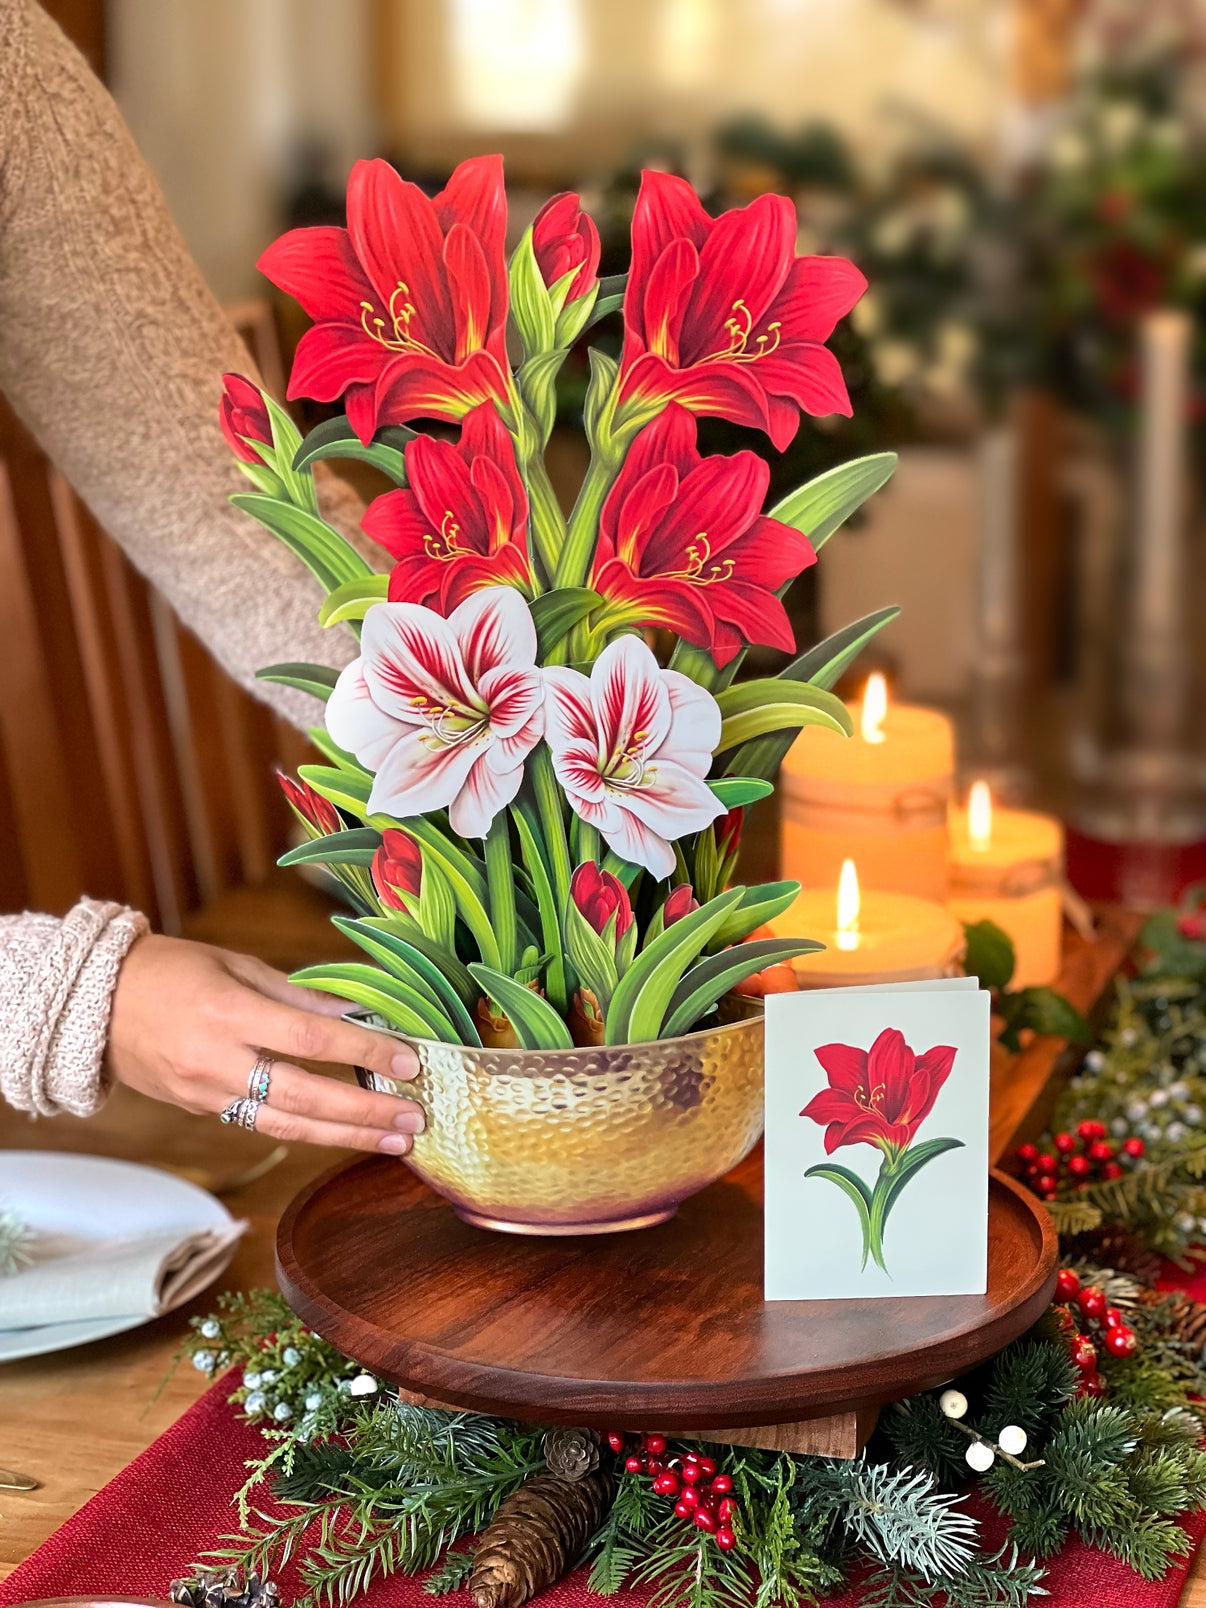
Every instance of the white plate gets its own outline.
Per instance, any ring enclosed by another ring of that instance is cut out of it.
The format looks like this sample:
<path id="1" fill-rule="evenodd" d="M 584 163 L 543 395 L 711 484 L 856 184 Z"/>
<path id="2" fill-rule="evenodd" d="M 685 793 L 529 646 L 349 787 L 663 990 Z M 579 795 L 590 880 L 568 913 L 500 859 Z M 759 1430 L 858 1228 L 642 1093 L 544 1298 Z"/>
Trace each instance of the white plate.
<path id="1" fill-rule="evenodd" d="M 107 1158 L 52 1152 L 0 1150 L 0 1204 L 14 1209 L 20 1219 L 39 1231 L 76 1234 L 93 1238 L 179 1229 L 183 1232 L 225 1228 L 232 1216 L 217 1199 L 189 1182 L 157 1169 Z M 41 1355 L 120 1333 L 154 1320 L 143 1316 L 127 1316 L 0 1331 L 0 1363 Z"/>

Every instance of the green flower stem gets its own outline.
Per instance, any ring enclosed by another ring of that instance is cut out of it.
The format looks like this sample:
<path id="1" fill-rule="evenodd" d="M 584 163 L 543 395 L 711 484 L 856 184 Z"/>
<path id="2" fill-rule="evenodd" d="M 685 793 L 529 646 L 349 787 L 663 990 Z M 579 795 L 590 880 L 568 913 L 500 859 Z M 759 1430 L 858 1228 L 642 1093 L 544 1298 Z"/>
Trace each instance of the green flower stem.
<path id="1" fill-rule="evenodd" d="M 543 454 L 536 450 L 523 466 L 529 496 L 533 554 L 538 594 L 548 589 L 557 571 L 567 543 L 566 523 L 549 477 Z M 565 584 L 558 580 L 557 585 Z"/>
<path id="2" fill-rule="evenodd" d="M 599 515 L 607 493 L 618 471 L 622 458 L 608 459 L 593 456 L 571 515 L 565 539 L 555 571 L 554 586 L 567 588 L 586 585 L 597 538 Z"/>
<path id="3" fill-rule="evenodd" d="M 546 744 L 541 742 L 531 755 L 528 764 L 528 774 L 534 790 L 546 847 L 549 857 L 553 889 L 560 909 L 568 905 L 571 864 L 560 790 L 553 771 L 551 756 Z"/>
<path id="4" fill-rule="evenodd" d="M 588 861 L 601 862 L 599 831 L 596 826 L 578 818 L 578 847 L 577 858 L 579 864 Z"/>
<path id="5" fill-rule="evenodd" d="M 498 945 L 499 969 L 512 977 L 518 967 L 518 937 L 514 887 L 514 871 L 510 847 L 508 816 L 504 810 L 499 810 L 484 841 L 491 924 Z"/>

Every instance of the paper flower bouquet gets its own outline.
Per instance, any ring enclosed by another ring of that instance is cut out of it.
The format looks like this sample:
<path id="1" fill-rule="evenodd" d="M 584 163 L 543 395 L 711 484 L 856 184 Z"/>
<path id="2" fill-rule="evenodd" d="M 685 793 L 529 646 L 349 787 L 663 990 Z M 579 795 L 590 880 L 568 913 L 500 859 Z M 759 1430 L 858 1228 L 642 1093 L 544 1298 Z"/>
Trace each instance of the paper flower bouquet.
<path id="1" fill-rule="evenodd" d="M 844 381 L 824 340 L 865 289 L 862 274 L 842 258 L 795 257 L 796 216 L 789 200 L 770 195 L 713 220 L 682 179 L 647 172 L 633 218 L 631 272 L 600 282 L 598 233 L 572 193 L 549 201 L 507 261 L 501 158 L 465 161 L 433 200 L 382 161 L 359 162 L 348 184 L 348 226 L 294 229 L 265 252 L 260 268 L 314 320 L 297 349 L 288 395 L 343 402 L 346 413 L 300 438 L 285 413 L 246 379 L 227 377 L 223 430 L 255 490 L 233 500 L 293 549 L 328 591 L 319 619 L 358 631 L 362 654 L 340 674 L 317 665 L 275 665 L 261 674 L 326 699 L 326 724 L 312 733 L 328 764 L 303 768 L 288 795 L 310 839 L 284 861 L 323 863 L 342 883 L 356 914 L 335 920 L 373 962 L 309 967 L 297 980 L 346 996 L 416 1041 L 543 1051 L 647 1043 L 706 1028 L 735 984 L 814 945 L 748 936 L 789 906 L 798 885 L 731 886 L 744 806 L 763 796 L 793 735 L 808 722 L 850 731 L 832 683 L 894 610 L 868 617 L 786 664 L 777 677 L 737 680 L 749 644 L 795 652 L 782 594 L 839 524 L 890 476 L 895 458 L 881 453 L 829 471 L 763 513 L 770 471 L 758 454 L 700 455 L 695 420 L 709 414 L 761 429 L 782 449 L 805 413 L 850 412 Z M 557 374 L 571 345 L 599 320 L 622 309 L 625 336 L 619 363 L 593 349 L 584 423 L 591 461 L 571 514 L 563 517 L 545 466 Z M 365 459 L 396 483 L 369 506 L 362 527 L 383 551 L 380 573 L 319 516 L 310 468 L 320 458 Z M 658 626 L 678 640 L 665 664 L 647 638 Z M 414 419 L 440 422 L 435 436 L 408 427 Z"/>

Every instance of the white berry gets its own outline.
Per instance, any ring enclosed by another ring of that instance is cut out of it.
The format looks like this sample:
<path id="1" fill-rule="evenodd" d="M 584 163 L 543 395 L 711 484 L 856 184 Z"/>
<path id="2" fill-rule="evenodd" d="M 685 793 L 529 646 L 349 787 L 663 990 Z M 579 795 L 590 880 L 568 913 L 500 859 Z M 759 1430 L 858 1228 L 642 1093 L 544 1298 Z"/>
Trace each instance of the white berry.
<path id="1" fill-rule="evenodd" d="M 1027 1436 L 1023 1429 L 1016 1425 L 1006 1425 L 1001 1430 L 997 1438 L 998 1445 L 1001 1451 L 1017 1457 L 1027 1448 Z"/>
<path id="2" fill-rule="evenodd" d="M 939 1406 L 944 1415 L 952 1419 L 962 1419 L 968 1411 L 968 1400 L 960 1391 L 953 1389 L 946 1389 L 939 1398 Z"/>
<path id="3" fill-rule="evenodd" d="M 377 1383 L 373 1376 L 363 1373 L 354 1378 L 348 1387 L 350 1394 L 357 1397 L 369 1395 L 375 1393 L 377 1389 Z"/>
<path id="4" fill-rule="evenodd" d="M 977 1441 L 970 1444 L 965 1453 L 965 1459 L 973 1470 L 980 1473 L 986 1472 L 993 1464 L 995 1460 L 995 1454 L 993 1448 L 983 1441 Z"/>

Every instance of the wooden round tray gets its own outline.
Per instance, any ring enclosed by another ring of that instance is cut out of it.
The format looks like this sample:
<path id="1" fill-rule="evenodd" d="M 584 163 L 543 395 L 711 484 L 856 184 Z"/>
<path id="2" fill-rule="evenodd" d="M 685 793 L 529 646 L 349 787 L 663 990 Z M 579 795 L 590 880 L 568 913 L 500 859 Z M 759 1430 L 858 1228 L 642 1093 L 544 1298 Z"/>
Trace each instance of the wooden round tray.
<path id="1" fill-rule="evenodd" d="M 723 1179 L 683 1205 L 672 1221 L 640 1231 L 580 1239 L 503 1235 L 470 1226 L 392 1158 L 367 1158 L 325 1174 L 301 1192 L 282 1218 L 277 1241 L 277 1274 L 286 1299 L 308 1325 L 380 1377 L 436 1401 L 500 1416 L 608 1427 L 677 1430 L 779 1424 L 875 1405 L 942 1383 L 999 1350 L 1035 1322 L 1053 1293 L 1058 1244 L 1050 1219 L 1035 1199 L 1006 1176 L 993 1172 L 989 1190 L 989 1286 L 985 1296 L 764 1303 L 762 1296 L 761 1150 Z"/>

